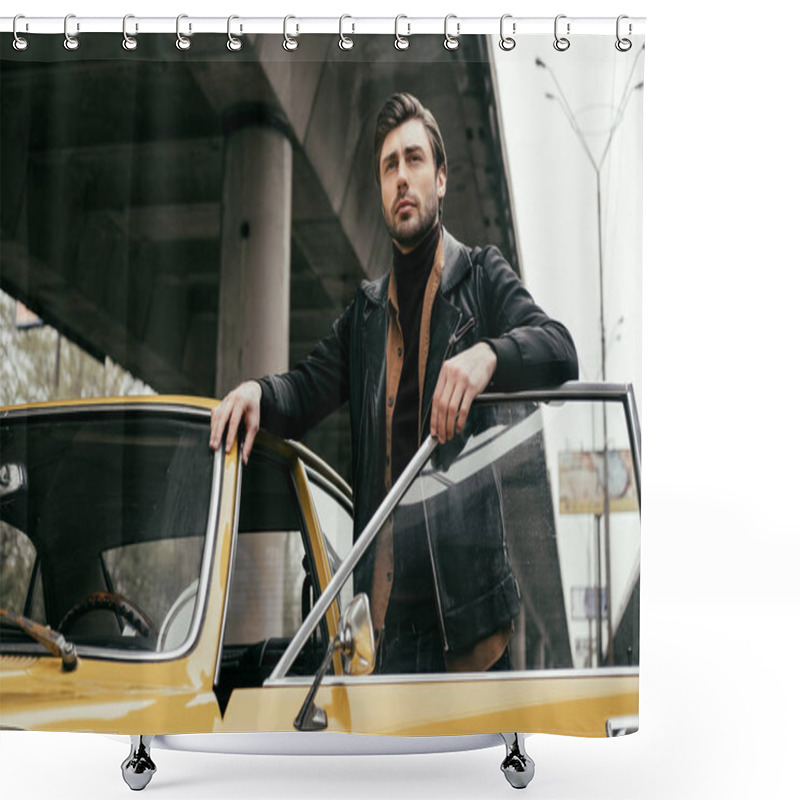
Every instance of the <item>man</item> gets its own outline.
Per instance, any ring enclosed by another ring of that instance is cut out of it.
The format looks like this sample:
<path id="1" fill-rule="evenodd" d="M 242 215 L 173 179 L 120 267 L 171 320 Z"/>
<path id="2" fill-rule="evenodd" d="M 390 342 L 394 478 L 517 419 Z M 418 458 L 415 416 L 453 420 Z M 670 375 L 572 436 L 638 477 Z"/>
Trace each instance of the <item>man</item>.
<path id="1" fill-rule="evenodd" d="M 246 426 L 242 457 L 246 463 L 259 426 L 286 437 L 296 438 L 349 399 L 350 406 L 356 538 L 418 447 L 426 430 L 443 444 L 463 432 L 473 400 L 486 389 L 511 391 L 555 385 L 578 376 L 577 357 L 569 332 L 540 309 L 495 247 L 469 250 L 441 228 L 441 217 L 447 182 L 447 157 L 435 117 L 413 95 L 402 93 L 389 98 L 377 118 L 373 158 L 384 218 L 393 246 L 393 266 L 380 280 L 362 283 L 353 301 L 309 356 L 288 373 L 245 382 L 227 396 L 212 414 L 210 446 L 218 449 L 227 424 L 226 451 L 231 449 L 241 422 Z M 519 608 L 516 585 L 507 560 L 500 521 L 488 562 L 465 565 L 435 556 L 426 519 L 411 515 L 387 525 L 355 572 L 355 589 L 369 593 L 378 642 L 378 668 L 385 672 L 485 669 L 508 666 L 507 643 Z M 495 508 L 487 498 L 482 507 Z"/>

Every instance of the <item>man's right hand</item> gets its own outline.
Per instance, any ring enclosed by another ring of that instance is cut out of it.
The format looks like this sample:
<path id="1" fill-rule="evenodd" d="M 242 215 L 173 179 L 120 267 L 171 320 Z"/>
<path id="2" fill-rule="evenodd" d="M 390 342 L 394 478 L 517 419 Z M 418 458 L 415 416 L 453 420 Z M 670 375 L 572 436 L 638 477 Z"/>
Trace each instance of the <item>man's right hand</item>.
<path id="1" fill-rule="evenodd" d="M 228 429 L 224 452 L 229 453 L 236 439 L 240 423 L 245 422 L 245 436 L 242 455 L 244 463 L 247 464 L 254 440 L 260 425 L 260 403 L 262 394 L 260 385 L 254 381 L 246 381 L 228 394 L 219 405 L 212 410 L 211 420 L 210 449 L 218 450 L 227 424 Z"/>

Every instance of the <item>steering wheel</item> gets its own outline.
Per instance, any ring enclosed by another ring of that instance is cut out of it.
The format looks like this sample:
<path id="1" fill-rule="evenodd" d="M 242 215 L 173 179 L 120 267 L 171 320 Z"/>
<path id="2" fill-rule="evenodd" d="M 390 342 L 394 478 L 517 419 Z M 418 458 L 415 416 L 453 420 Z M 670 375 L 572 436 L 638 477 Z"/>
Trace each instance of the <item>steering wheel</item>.
<path id="1" fill-rule="evenodd" d="M 151 637 L 154 626 L 148 615 L 131 601 L 116 593 L 106 592 L 96 592 L 88 595 L 71 607 L 66 613 L 57 627 L 60 632 L 67 633 L 79 618 L 91 611 L 98 610 L 106 610 L 114 612 L 123 618 L 135 628 L 138 633 L 145 637 Z"/>

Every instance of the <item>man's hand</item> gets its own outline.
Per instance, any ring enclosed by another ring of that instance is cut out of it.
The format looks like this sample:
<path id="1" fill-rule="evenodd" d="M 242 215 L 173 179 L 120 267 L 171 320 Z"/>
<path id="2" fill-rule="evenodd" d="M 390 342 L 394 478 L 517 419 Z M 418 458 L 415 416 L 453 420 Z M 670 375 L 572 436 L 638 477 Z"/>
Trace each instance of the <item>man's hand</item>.
<path id="1" fill-rule="evenodd" d="M 493 349 L 483 341 L 444 362 L 435 389 L 432 405 L 430 434 L 442 442 L 448 441 L 463 430 L 472 402 L 488 385 L 496 369 L 497 357 Z"/>
<path id="2" fill-rule="evenodd" d="M 215 450 L 219 448 L 226 425 L 228 429 L 224 452 L 230 452 L 236 438 L 240 422 L 244 422 L 246 431 L 243 447 L 243 460 L 246 465 L 260 424 L 261 387 L 256 381 L 246 381 L 228 394 L 220 404 L 212 410 L 211 421 L 210 448 Z"/>

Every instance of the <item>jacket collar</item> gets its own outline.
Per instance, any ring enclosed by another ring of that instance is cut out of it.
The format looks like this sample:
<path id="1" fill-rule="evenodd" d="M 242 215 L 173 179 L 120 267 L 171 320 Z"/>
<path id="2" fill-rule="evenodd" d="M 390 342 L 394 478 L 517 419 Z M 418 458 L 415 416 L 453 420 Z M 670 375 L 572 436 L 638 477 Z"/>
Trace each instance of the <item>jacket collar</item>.
<path id="1" fill-rule="evenodd" d="M 449 293 L 468 273 L 471 268 L 471 263 L 467 248 L 457 240 L 442 226 L 444 266 L 440 287 L 440 291 L 444 294 Z M 387 302 L 390 273 L 390 269 L 381 277 L 375 280 L 362 283 L 362 289 L 367 299 L 374 303 L 385 307 Z"/>
<path id="2" fill-rule="evenodd" d="M 441 293 L 446 294 L 452 291 L 459 282 L 469 273 L 471 266 L 468 249 L 456 239 L 443 227 L 443 242 L 444 266 L 441 284 Z"/>

